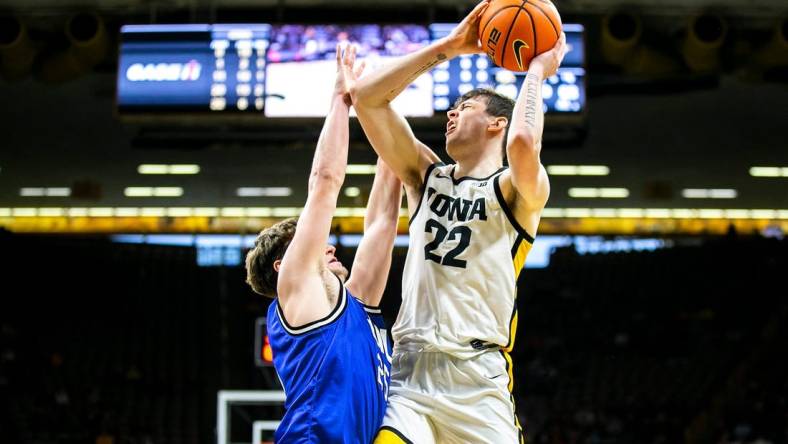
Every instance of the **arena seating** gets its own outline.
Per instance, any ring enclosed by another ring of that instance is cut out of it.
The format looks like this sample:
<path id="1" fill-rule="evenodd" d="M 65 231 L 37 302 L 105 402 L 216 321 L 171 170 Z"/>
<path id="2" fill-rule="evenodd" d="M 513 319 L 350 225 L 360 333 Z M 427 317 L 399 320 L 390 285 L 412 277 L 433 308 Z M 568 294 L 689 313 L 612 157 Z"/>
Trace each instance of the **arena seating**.
<path id="1" fill-rule="evenodd" d="M 579 255 L 569 248 L 556 251 L 548 268 L 524 270 L 519 283 L 519 327 L 513 355 L 518 412 L 531 443 L 588 443 L 767 442 L 786 443 L 788 369 L 781 358 L 788 343 L 788 319 L 784 287 L 788 258 L 788 242 L 759 238 L 673 239 L 675 247 L 656 251 Z M 268 302 L 254 296 L 245 285 L 241 267 L 197 267 L 193 248 L 114 244 L 102 239 L 0 235 L 3 296 L 0 300 L 0 443 L 214 443 L 215 403 L 217 389 L 266 389 L 272 380 L 252 367 L 253 318 L 263 314 Z M 397 312 L 404 251 L 397 251 L 383 309 L 390 322 Z M 246 436 L 249 425 L 237 420 L 238 434 Z M 348 263 L 354 251 L 343 250 L 339 258 Z"/>

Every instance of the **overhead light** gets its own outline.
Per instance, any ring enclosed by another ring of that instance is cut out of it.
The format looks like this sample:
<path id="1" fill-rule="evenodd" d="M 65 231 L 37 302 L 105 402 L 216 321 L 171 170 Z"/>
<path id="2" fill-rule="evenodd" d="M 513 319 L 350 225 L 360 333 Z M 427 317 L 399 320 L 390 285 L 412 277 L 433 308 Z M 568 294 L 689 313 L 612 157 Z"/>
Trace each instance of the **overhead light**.
<path id="1" fill-rule="evenodd" d="M 169 169 L 168 165 L 158 164 L 143 164 L 138 166 L 138 174 L 149 174 L 153 175 L 168 174 Z"/>
<path id="2" fill-rule="evenodd" d="M 199 165 L 195 164 L 174 164 L 170 165 L 166 164 L 140 164 L 137 169 L 139 174 L 150 175 L 163 175 L 167 174 L 176 175 L 191 175 L 198 174 L 201 170 Z"/>
<path id="3" fill-rule="evenodd" d="M 93 217 L 112 217 L 114 213 L 114 212 L 112 208 L 89 208 L 88 211 L 88 216 Z"/>
<path id="4" fill-rule="evenodd" d="M 643 209 L 631 208 L 623 208 L 618 210 L 618 216 L 624 218 L 642 218 L 645 212 Z"/>
<path id="5" fill-rule="evenodd" d="M 700 209 L 698 212 L 699 217 L 703 219 L 719 219 L 724 218 L 724 211 L 721 209 Z"/>
<path id="6" fill-rule="evenodd" d="M 272 212 L 273 217 L 295 217 L 299 216 L 301 210 L 298 208 L 274 208 Z"/>
<path id="7" fill-rule="evenodd" d="M 616 217 L 616 210 L 611 208 L 595 208 L 593 209 L 592 210 L 592 215 L 593 217 L 602 218 L 612 218 Z"/>
<path id="8" fill-rule="evenodd" d="M 179 187 L 157 187 L 153 189 L 153 197 L 179 197 L 183 195 L 183 188 Z"/>
<path id="9" fill-rule="evenodd" d="M 646 218 L 669 218 L 671 217 L 671 213 L 669 209 L 646 209 L 645 214 Z"/>
<path id="10" fill-rule="evenodd" d="M 344 192 L 345 196 L 353 198 L 361 195 L 361 191 L 360 188 L 356 187 L 345 187 Z"/>
<path id="11" fill-rule="evenodd" d="M 166 208 L 148 207 L 141 209 L 140 214 L 143 217 L 164 217 L 166 213 Z"/>
<path id="12" fill-rule="evenodd" d="M 567 208 L 565 211 L 566 217 L 575 218 L 586 218 L 591 217 L 592 213 L 591 208 Z"/>
<path id="13" fill-rule="evenodd" d="M 179 197 L 183 195 L 183 188 L 179 187 L 126 187 L 123 194 L 127 197 Z"/>
<path id="14" fill-rule="evenodd" d="M 195 208 L 194 210 L 194 214 L 195 216 L 204 217 L 215 217 L 219 215 L 219 209 L 217 208 Z"/>
<path id="15" fill-rule="evenodd" d="M 64 215 L 64 210 L 61 208 L 39 208 L 38 211 L 38 216 L 43 217 L 60 217 Z"/>
<path id="16" fill-rule="evenodd" d="M 752 209 L 751 212 L 751 217 L 755 219 L 773 219 L 777 217 L 778 212 L 774 210 L 768 209 Z"/>
<path id="17" fill-rule="evenodd" d="M 20 196 L 25 197 L 40 197 L 45 196 L 45 189 L 43 188 L 21 188 L 20 191 Z"/>
<path id="18" fill-rule="evenodd" d="M 284 197 L 292 195 L 292 189 L 289 187 L 241 187 L 236 190 L 237 196 L 242 197 Z"/>
<path id="19" fill-rule="evenodd" d="M 223 208 L 221 211 L 221 216 L 224 217 L 243 217 L 247 214 L 244 208 Z"/>
<path id="20" fill-rule="evenodd" d="M 750 211 L 745 209 L 730 209 L 725 211 L 725 217 L 729 219 L 746 219 L 750 218 Z"/>
<path id="21" fill-rule="evenodd" d="M 195 164 L 175 164 L 169 166 L 169 174 L 178 175 L 194 175 L 200 173 L 200 166 Z"/>
<path id="22" fill-rule="evenodd" d="M 69 207 L 68 212 L 69 217 L 84 217 L 88 216 L 88 209 L 86 208 L 70 208 Z"/>
<path id="23" fill-rule="evenodd" d="M 682 189 L 682 195 L 684 198 L 697 199 L 733 199 L 737 197 L 737 190 L 733 189 Z"/>
<path id="24" fill-rule="evenodd" d="M 298 207 L 225 207 L 221 208 L 197 207 L 124 207 L 112 208 L 108 207 L 68 208 L 59 207 L 23 208 L 0 208 L 0 217 L 194 217 L 272 217 L 276 218 L 298 216 L 302 209 Z M 661 208 L 545 208 L 542 213 L 542 218 L 636 218 L 685 219 L 773 219 L 788 220 L 788 209 L 739 209 L 677 208 L 673 209 Z M 333 216 L 342 217 L 365 217 L 366 207 L 337 207 Z M 407 210 L 400 211 L 400 217 L 408 217 Z"/>
<path id="25" fill-rule="evenodd" d="M 577 198 L 599 198 L 599 193 L 598 189 L 594 188 L 570 188 L 568 193 L 570 197 Z"/>
<path id="26" fill-rule="evenodd" d="M 629 196 L 629 190 L 625 188 L 599 188 L 600 198 L 625 198 Z"/>
<path id="27" fill-rule="evenodd" d="M 37 214 L 37 210 L 34 208 L 14 208 L 11 215 L 14 217 L 35 217 Z"/>
<path id="28" fill-rule="evenodd" d="M 788 167 L 759 166 L 754 166 L 749 169 L 749 174 L 754 177 L 788 177 Z"/>
<path id="29" fill-rule="evenodd" d="M 625 188 L 579 188 L 570 188 L 568 192 L 569 196 L 573 198 L 625 198 L 629 196 L 629 190 Z"/>
<path id="30" fill-rule="evenodd" d="M 376 165 L 366 164 L 348 164 L 346 168 L 346 174 L 353 175 L 372 175 L 376 173 Z"/>
<path id="31" fill-rule="evenodd" d="M 253 207 L 249 208 L 246 208 L 246 215 L 249 217 L 271 217 L 272 213 L 271 208 L 263 207 Z"/>
<path id="32" fill-rule="evenodd" d="M 545 208 L 542 212 L 542 217 L 547 218 L 560 218 L 564 216 L 564 210 L 560 208 Z"/>
<path id="33" fill-rule="evenodd" d="M 57 187 L 53 188 L 46 188 L 46 196 L 51 197 L 66 197 L 70 196 L 71 192 L 70 188 L 66 187 Z"/>
<path id="34" fill-rule="evenodd" d="M 581 176 L 604 176 L 609 175 L 610 171 L 609 167 L 602 165 L 551 165 L 546 167 L 548 174 L 552 175 Z"/>
<path id="35" fill-rule="evenodd" d="M 168 217 L 190 217 L 193 215 L 193 211 L 191 208 L 177 207 L 173 207 L 171 208 L 167 208 L 166 213 Z"/>
<path id="36" fill-rule="evenodd" d="M 70 188 L 66 187 L 53 187 L 49 188 L 31 187 L 20 188 L 20 196 L 25 197 L 66 197 L 70 196 L 71 192 Z"/>
<path id="37" fill-rule="evenodd" d="M 126 187 L 124 190 L 124 195 L 127 197 L 149 197 L 153 196 L 153 187 Z"/>
<path id="38" fill-rule="evenodd" d="M 140 211 L 139 208 L 115 208 L 115 215 L 118 217 L 135 217 L 139 216 Z"/>

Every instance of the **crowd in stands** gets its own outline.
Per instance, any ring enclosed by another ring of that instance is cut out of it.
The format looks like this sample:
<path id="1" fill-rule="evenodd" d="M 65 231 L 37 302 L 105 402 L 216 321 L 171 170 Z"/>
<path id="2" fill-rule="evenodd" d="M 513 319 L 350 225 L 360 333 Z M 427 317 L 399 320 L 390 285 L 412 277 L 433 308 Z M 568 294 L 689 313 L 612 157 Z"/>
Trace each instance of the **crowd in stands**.
<path id="1" fill-rule="evenodd" d="M 651 252 L 627 252 L 579 255 L 570 247 L 554 252 L 549 268 L 523 270 L 518 285 L 519 324 L 513 355 L 518 413 L 530 443 L 548 444 L 643 443 L 775 444 L 788 443 L 788 359 L 788 300 L 785 289 L 788 252 L 787 241 L 749 237 L 689 241 L 676 239 L 673 247 Z M 246 289 L 241 267 L 197 267 L 194 248 L 115 244 L 103 239 L 8 235 L 0 236 L 4 287 L 0 305 L 0 443 L 214 443 L 216 393 L 220 388 L 265 389 L 276 381 L 262 376 L 253 364 L 253 322 L 268 304 Z M 397 251 L 382 309 L 390 322 L 397 314 L 403 251 Z M 249 423 L 238 423 L 238 436 L 248 436 Z M 345 249 L 340 259 L 349 264 L 354 251 Z"/>

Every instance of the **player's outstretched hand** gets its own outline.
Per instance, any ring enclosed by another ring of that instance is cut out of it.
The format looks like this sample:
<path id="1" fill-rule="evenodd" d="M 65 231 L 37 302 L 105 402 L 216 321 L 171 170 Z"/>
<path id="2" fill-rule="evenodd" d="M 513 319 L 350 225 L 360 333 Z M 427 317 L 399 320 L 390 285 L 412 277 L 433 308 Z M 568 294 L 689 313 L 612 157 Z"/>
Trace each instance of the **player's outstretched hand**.
<path id="1" fill-rule="evenodd" d="M 357 47 L 353 44 L 342 45 L 337 43 L 336 50 L 337 74 L 334 91 L 334 95 L 341 96 L 345 104 L 352 105 L 350 92 L 355 86 L 365 67 L 365 61 L 356 64 L 356 55 Z"/>
<path id="2" fill-rule="evenodd" d="M 456 55 L 463 54 L 470 54 L 483 52 L 482 48 L 479 42 L 479 25 L 481 16 L 489 5 L 490 0 L 481 0 L 474 8 L 452 31 L 446 38 L 446 43 L 449 49 L 456 53 Z"/>
<path id="3" fill-rule="evenodd" d="M 541 54 L 532 59 L 528 71 L 540 75 L 542 79 L 545 79 L 555 75 L 562 61 L 568 50 L 565 33 L 562 32 L 560 37 L 552 49 Z"/>

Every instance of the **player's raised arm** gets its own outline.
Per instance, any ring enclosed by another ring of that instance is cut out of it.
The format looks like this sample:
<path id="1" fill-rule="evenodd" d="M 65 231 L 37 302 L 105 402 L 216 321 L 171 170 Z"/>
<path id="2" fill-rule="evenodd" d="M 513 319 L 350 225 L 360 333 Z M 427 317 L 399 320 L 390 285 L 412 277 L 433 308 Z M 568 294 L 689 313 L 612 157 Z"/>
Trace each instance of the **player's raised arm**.
<path id="1" fill-rule="evenodd" d="M 425 145 L 416 139 L 406 120 L 391 109 L 390 102 L 418 77 L 443 62 L 464 53 L 477 53 L 481 51 L 478 41 L 478 31 L 479 17 L 488 4 L 488 0 L 483 0 L 471 12 L 453 31 L 450 35 L 420 50 L 402 57 L 379 70 L 359 80 L 350 90 L 359 120 L 374 149 L 394 171 L 407 187 L 418 189 L 423 178 L 423 173 L 429 165 L 440 159 Z"/>
<path id="2" fill-rule="evenodd" d="M 547 174 L 540 160 L 544 122 L 542 91 L 542 82 L 555 74 L 566 52 L 566 36 L 562 33 L 553 49 L 537 56 L 531 61 L 526 78 L 519 92 L 514 108 L 507 141 L 507 155 L 510 166 L 512 184 L 520 199 L 528 210 L 541 210 L 546 203 L 549 193 L 549 183 Z"/>
<path id="3" fill-rule="evenodd" d="M 337 76 L 329 112 L 318 141 L 309 178 L 307 201 L 298 221 L 294 236 L 280 264 L 277 291 L 280 304 L 290 324 L 301 325 L 319 319 L 328 314 L 333 307 L 323 281 L 323 273 L 327 272 L 325 263 L 326 247 L 338 196 L 344 180 L 347 161 L 349 138 L 349 98 L 346 93 L 342 65 L 353 67 L 355 60 L 354 54 L 346 49 L 343 54 L 338 44 L 337 49 Z"/>
<path id="4" fill-rule="evenodd" d="M 401 194 L 402 184 L 391 169 L 381 159 L 377 159 L 377 170 L 367 206 L 364 224 L 364 234 L 354 260 L 351 277 L 347 284 L 348 289 L 355 295 L 361 299 L 364 304 L 371 306 L 378 306 L 384 290 L 390 269 L 393 245 L 396 237 L 401 203 Z"/>

